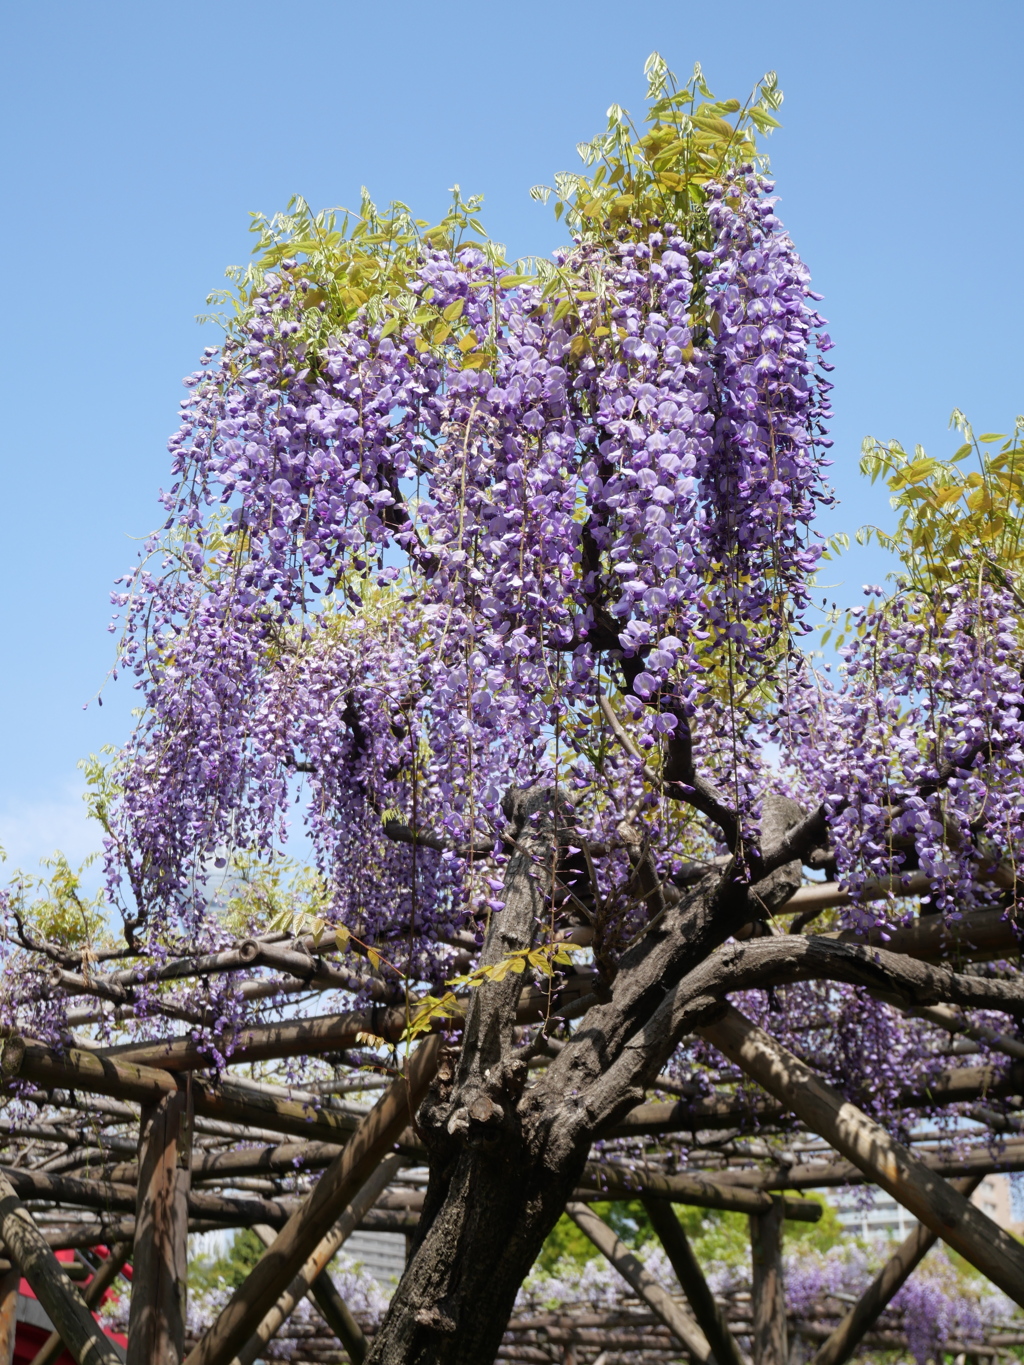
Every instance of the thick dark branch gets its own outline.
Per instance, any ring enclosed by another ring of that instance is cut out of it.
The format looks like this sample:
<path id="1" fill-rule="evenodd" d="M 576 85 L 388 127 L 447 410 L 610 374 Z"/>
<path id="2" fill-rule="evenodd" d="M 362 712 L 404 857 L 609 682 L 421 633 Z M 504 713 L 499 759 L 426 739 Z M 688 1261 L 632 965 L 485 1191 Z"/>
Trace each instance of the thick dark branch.
<path id="1" fill-rule="evenodd" d="M 824 805 L 819 807 L 794 825 L 773 849 L 765 851 L 760 869 L 761 875 L 765 876 L 788 863 L 797 860 L 803 863 L 811 853 L 825 846 L 827 839 L 827 823 Z"/>
<path id="2" fill-rule="evenodd" d="M 1024 983 L 972 976 L 883 950 L 821 937 L 781 936 L 727 945 L 689 972 L 664 998 L 643 1026 L 628 1039 L 616 1059 L 593 1082 L 586 1092 L 587 1114 L 599 1128 L 623 1115 L 622 1096 L 643 1091 L 683 1036 L 717 1016 L 727 993 L 809 980 L 830 980 L 896 994 L 909 1005 L 922 1006 L 946 1002 L 974 1008 L 994 1009 L 1024 1017 Z"/>

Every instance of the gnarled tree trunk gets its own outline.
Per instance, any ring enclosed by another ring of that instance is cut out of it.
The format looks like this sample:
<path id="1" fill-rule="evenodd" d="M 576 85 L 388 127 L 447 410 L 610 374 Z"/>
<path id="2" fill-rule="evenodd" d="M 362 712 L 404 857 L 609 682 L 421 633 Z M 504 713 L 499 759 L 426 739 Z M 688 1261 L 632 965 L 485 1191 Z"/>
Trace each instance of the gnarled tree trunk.
<path id="1" fill-rule="evenodd" d="M 760 883 L 756 899 L 732 867 L 705 879 L 686 897 L 667 907 L 639 942 L 622 957 L 614 979 L 540 1079 L 527 1090 L 527 1062 L 515 1046 L 515 1015 L 523 978 L 515 973 L 483 985 L 473 997 L 460 1052 L 448 1054 L 417 1120 L 430 1154 L 430 1180 L 413 1255 L 368 1357 L 366 1365 L 477 1365 L 494 1359 L 519 1288 L 582 1174 L 592 1141 L 636 1104 L 678 1041 L 680 1026 L 666 1031 L 654 1017 L 672 987 L 767 904 L 790 893 L 799 865 Z M 505 909 L 493 918 L 482 960 L 490 964 L 531 945 L 544 923 L 560 847 L 568 842 L 571 807 L 551 788 L 507 796 L 508 841 L 515 850 L 506 872 Z M 687 1028 L 723 1008 L 716 997 L 704 996 L 686 1017 Z"/>

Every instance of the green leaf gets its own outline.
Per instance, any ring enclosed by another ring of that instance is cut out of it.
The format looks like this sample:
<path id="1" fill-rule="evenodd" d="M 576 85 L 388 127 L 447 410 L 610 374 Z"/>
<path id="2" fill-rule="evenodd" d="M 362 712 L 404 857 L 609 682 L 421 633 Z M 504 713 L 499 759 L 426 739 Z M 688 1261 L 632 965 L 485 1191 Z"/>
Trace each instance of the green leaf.
<path id="1" fill-rule="evenodd" d="M 977 438 L 980 442 L 987 443 L 992 443 L 1007 439 L 1006 433 L 986 433 L 981 435 Z"/>

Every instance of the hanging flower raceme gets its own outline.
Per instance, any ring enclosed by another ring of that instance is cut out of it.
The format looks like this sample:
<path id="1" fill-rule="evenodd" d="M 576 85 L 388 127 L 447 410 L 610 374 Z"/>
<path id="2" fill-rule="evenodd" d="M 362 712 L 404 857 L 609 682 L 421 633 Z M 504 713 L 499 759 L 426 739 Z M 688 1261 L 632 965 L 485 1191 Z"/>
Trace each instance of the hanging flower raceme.
<path id="1" fill-rule="evenodd" d="M 379 846 L 381 811 L 397 809 L 463 843 L 495 838 L 501 790 L 511 781 L 537 780 L 556 762 L 551 739 L 581 754 L 608 658 L 626 657 L 625 691 L 640 731 L 659 744 L 676 720 L 720 693 L 724 658 L 734 681 L 757 672 L 798 625 L 806 578 L 818 554 L 810 522 L 824 494 L 818 450 L 828 387 L 814 369 L 819 324 L 803 267 L 774 215 L 770 184 L 747 172 L 714 187 L 700 251 L 673 224 L 637 223 L 610 239 L 582 239 L 556 257 L 552 286 L 506 277 L 483 249 L 422 249 L 397 312 L 382 323 L 365 310 L 313 355 L 298 337 L 309 285 L 290 261 L 268 279 L 237 333 L 191 380 L 181 428 L 171 443 L 174 467 L 164 539 L 119 602 L 128 608 L 125 658 L 146 698 L 146 717 L 123 761 L 124 796 L 114 857 L 131 867 L 136 899 L 165 901 L 194 893 L 205 862 L 223 844 L 266 850 L 278 835 L 300 771 L 310 773 L 309 825 L 323 870 L 340 879 L 352 839 Z M 450 910 L 452 878 L 421 880 L 417 894 Z M 584 761 L 580 782 L 598 781 Z M 380 905 L 395 891 L 384 877 Z"/>
<path id="2" fill-rule="evenodd" d="M 969 595 L 957 589 L 909 590 L 855 611 L 855 642 L 844 649 L 843 675 L 837 689 L 794 687 L 783 728 L 792 764 L 811 778 L 829 813 L 830 837 L 840 875 L 859 896 L 872 880 L 921 872 L 931 880 L 930 907 L 955 919 L 974 908 L 992 908 L 1012 883 L 1024 843 L 1024 791 L 1021 786 L 1024 755 L 1024 705 L 1014 600 L 1008 592 L 983 584 Z M 851 918 L 857 927 L 891 930 L 892 910 L 884 906 L 878 911 L 854 908 Z"/>

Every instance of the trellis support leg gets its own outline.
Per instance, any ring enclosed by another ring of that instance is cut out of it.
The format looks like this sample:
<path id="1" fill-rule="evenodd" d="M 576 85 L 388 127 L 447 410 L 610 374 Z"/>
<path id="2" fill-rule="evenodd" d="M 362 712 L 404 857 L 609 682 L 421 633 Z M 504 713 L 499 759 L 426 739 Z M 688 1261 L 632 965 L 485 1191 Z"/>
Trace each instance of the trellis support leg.
<path id="1" fill-rule="evenodd" d="M 828 1143 L 992 1281 L 1016 1303 L 1024 1307 L 1024 1247 L 870 1118 L 774 1038 L 731 1006 L 719 1020 L 696 1030 Z"/>
<path id="2" fill-rule="evenodd" d="M 78 1365 L 123 1365 L 118 1351 L 96 1322 L 13 1187 L 0 1171 L 0 1236 L 6 1245 L 11 1259 L 17 1265 L 59 1333 Z"/>
<path id="3" fill-rule="evenodd" d="M 696 1362 L 705 1365 L 711 1357 L 711 1348 L 701 1329 L 654 1278 L 608 1225 L 584 1203 L 571 1202 L 566 1205 L 565 1212 L 594 1244 L 647 1305 L 678 1339 Z"/>
<path id="4" fill-rule="evenodd" d="M 861 1341 L 926 1254 L 938 1240 L 938 1235 L 919 1223 L 880 1270 L 859 1299 L 815 1353 L 809 1365 L 842 1365 L 853 1355 Z M 967 1198 L 985 1177 L 979 1175 L 951 1181 L 952 1187 Z"/>
<path id="5" fill-rule="evenodd" d="M 665 1199 L 645 1197 L 642 1202 L 690 1305 L 697 1322 L 707 1338 L 717 1365 L 749 1365 L 726 1322 L 724 1313 L 716 1302 L 684 1230 L 671 1204 Z"/>
<path id="6" fill-rule="evenodd" d="M 189 1084 L 168 1094 L 155 1103 L 143 1106 L 140 1126 L 139 1175 L 132 1291 L 129 1317 L 127 1365 L 180 1365 L 184 1355 L 187 1276 L 188 1195 L 190 1182 L 191 1113 Z"/>
<path id="7" fill-rule="evenodd" d="M 112 1248 L 107 1259 L 101 1264 L 85 1289 L 83 1296 L 86 1306 L 93 1310 L 98 1307 L 107 1289 L 111 1286 L 127 1260 L 131 1250 L 131 1242 L 126 1242 Z M 53 1331 L 38 1351 L 29 1365 L 52 1365 L 62 1353 L 64 1348 L 59 1334 Z M 0 1365 L 8 1365 L 1 1355 Z"/>
<path id="8" fill-rule="evenodd" d="M 752 1342 L 754 1365 L 787 1365 L 788 1349 L 782 1254 L 783 1208 L 779 1200 L 768 1212 L 749 1216 L 752 1263 L 752 1309 L 753 1313 Z"/>

